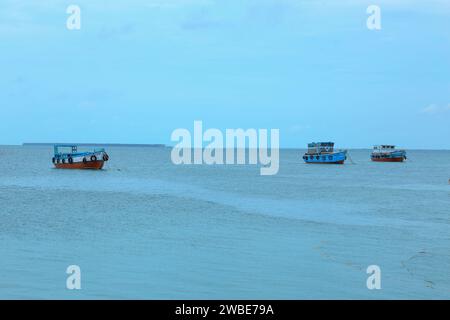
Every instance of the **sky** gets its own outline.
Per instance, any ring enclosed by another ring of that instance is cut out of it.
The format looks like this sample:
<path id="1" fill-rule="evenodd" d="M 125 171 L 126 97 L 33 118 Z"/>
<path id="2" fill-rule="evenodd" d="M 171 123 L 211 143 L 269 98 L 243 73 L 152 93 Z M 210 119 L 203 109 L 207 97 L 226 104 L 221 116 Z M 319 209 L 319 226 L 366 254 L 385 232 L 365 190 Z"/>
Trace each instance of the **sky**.
<path id="1" fill-rule="evenodd" d="M 160 143 L 174 145 L 170 140 L 171 132 L 179 127 L 193 130 L 193 120 L 202 120 L 204 129 L 251 128 L 279 129 L 281 147 L 304 148 L 310 141 L 334 141 L 337 147 L 368 148 L 375 144 L 395 144 L 404 148 L 427 149 L 450 149 L 450 1 L 444 0 L 359 0 L 83 0 L 0 0 L 0 144 L 20 144 L 25 142 Z M 67 7 L 73 4 L 81 8 L 81 30 L 70 30 L 66 28 Z M 369 30 L 366 25 L 368 5 L 377 4 L 381 10 L 381 30 Z"/>

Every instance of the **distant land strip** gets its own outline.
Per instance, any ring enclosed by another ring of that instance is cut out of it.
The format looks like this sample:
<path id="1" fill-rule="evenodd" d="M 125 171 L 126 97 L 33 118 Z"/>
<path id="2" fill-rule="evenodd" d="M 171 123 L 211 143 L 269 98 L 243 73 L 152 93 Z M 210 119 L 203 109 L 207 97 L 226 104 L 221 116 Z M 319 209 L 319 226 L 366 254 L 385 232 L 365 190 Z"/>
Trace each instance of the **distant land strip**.
<path id="1" fill-rule="evenodd" d="M 63 145 L 67 145 L 86 146 L 95 146 L 116 147 L 165 147 L 165 144 L 131 144 L 111 143 L 24 143 L 21 145 L 26 146 L 44 146 Z"/>

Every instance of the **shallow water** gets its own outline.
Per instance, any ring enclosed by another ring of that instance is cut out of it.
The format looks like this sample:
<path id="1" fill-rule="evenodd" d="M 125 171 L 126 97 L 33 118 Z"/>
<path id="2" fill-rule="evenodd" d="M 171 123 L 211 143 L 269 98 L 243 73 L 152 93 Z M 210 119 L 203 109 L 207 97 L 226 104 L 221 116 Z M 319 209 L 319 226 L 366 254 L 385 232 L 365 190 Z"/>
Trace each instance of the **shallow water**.
<path id="1" fill-rule="evenodd" d="M 409 151 L 406 163 L 376 163 L 369 161 L 370 150 L 349 150 L 353 161 L 342 165 L 306 165 L 301 160 L 302 150 L 282 150 L 278 176 L 260 176 L 258 166 L 175 166 L 170 162 L 170 148 L 109 147 L 110 160 L 102 171 L 53 170 L 51 163 L 52 147 L 0 147 L 0 298 L 70 298 L 229 299 L 372 298 L 450 298 L 450 151 Z M 80 265 L 82 273 L 82 290 L 66 290 L 66 267 L 73 264 Z M 368 290 L 366 268 L 374 264 L 380 266 L 382 273 L 382 290 Z"/>

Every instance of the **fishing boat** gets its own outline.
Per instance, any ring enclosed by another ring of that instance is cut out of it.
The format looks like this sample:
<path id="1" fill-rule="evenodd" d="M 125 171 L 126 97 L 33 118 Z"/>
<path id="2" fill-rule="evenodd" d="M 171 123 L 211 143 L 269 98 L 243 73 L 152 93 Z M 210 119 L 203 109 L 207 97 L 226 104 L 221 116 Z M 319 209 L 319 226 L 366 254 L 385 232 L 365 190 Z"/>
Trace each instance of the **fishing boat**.
<path id="1" fill-rule="evenodd" d="M 347 157 L 347 150 L 342 150 L 334 151 L 334 142 L 314 142 L 308 144 L 308 151 L 304 154 L 303 159 L 306 163 L 333 164 L 343 164 Z"/>
<path id="2" fill-rule="evenodd" d="M 402 162 L 407 159 L 405 151 L 396 149 L 394 145 L 376 145 L 378 146 L 374 146 L 373 151 L 371 155 L 371 160 L 377 162 Z"/>
<path id="3" fill-rule="evenodd" d="M 105 151 L 105 149 L 94 149 L 94 151 L 88 152 L 78 152 L 78 146 L 74 145 L 54 145 L 54 155 L 52 161 L 55 167 L 61 169 L 102 169 L 105 162 L 109 160 L 109 156 Z M 62 152 L 61 149 L 69 149 L 71 152 Z"/>

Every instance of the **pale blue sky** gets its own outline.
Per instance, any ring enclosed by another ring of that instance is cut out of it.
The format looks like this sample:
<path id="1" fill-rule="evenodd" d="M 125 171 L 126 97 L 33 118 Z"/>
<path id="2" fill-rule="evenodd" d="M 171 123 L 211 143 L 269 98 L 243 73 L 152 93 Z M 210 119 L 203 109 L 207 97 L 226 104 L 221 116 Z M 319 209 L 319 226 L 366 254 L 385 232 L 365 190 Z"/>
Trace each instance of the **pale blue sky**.
<path id="1" fill-rule="evenodd" d="M 369 147 L 373 144 L 390 143 L 407 148 L 450 148 L 450 1 L 362 0 L 324 1 L 288 0 L 136 0 L 120 1 L 78 0 L 64 1 L 0 0 L 0 144 L 19 144 L 23 142 L 54 142 L 169 143 L 171 132 L 178 127 L 192 128 L 194 120 L 203 120 L 204 128 L 279 128 L 281 147 L 304 147 L 308 141 L 333 140 L 340 147 Z M 371 3 L 380 5 L 382 12 L 382 31 L 371 31 L 366 28 L 367 8 Z M 70 3 L 81 6 L 81 31 L 66 30 L 66 8 Z"/>

